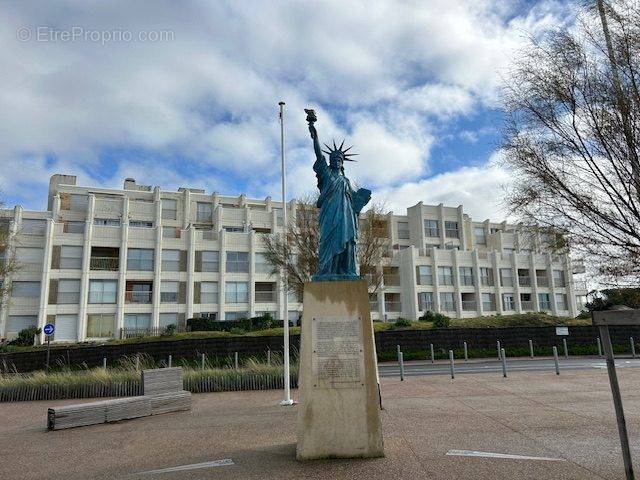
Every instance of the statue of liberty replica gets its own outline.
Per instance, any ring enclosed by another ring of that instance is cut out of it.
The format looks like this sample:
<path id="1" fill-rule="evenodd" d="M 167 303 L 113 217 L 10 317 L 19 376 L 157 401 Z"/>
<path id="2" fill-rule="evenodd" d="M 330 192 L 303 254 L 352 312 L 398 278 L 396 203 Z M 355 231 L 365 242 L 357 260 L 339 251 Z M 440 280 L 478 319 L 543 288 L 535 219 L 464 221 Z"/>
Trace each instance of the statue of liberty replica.
<path id="1" fill-rule="evenodd" d="M 317 120 L 314 110 L 305 110 L 316 157 L 313 167 L 316 174 L 320 193 L 317 205 L 320 211 L 319 218 L 320 233 L 319 250 L 319 270 L 313 277 L 314 281 L 358 279 L 357 249 L 358 233 L 358 216 L 371 197 L 371 191 L 363 188 L 354 191 L 349 180 L 344 173 L 344 161 L 356 161 L 349 158 L 357 154 L 348 153 L 352 146 L 343 150 L 344 140 L 338 148 L 334 140 L 332 148 L 325 144 L 326 150 L 322 150 L 314 124 Z M 323 152 L 329 156 L 328 164 Z"/>
<path id="2" fill-rule="evenodd" d="M 320 194 L 317 204 L 319 211 L 319 270 L 304 287 L 304 304 L 301 328 L 298 383 L 300 400 L 298 411 L 298 437 L 296 456 L 298 460 L 337 458 L 363 458 L 384 456 L 380 410 L 380 393 L 377 375 L 377 362 L 369 302 L 368 283 L 358 276 L 357 245 L 358 241 L 358 215 L 371 198 L 371 192 L 363 187 L 355 191 L 344 173 L 344 161 L 351 161 L 350 147 L 343 150 L 344 143 L 322 150 L 314 124 L 317 120 L 314 110 L 305 110 L 315 153 L 314 169 Z"/>

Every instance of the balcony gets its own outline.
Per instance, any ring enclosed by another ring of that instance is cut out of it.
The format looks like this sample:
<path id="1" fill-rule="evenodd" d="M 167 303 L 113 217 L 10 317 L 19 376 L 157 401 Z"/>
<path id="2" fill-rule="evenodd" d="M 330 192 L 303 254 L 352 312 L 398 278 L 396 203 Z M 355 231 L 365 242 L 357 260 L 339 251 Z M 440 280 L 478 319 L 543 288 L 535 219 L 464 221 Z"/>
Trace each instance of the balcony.
<path id="1" fill-rule="evenodd" d="M 388 286 L 399 286 L 400 284 L 400 276 L 397 274 L 384 274 L 383 276 L 384 280 L 384 284 Z"/>
<path id="2" fill-rule="evenodd" d="M 379 308 L 379 303 L 376 301 L 370 301 L 370 311 L 373 312 L 377 312 Z"/>
<path id="3" fill-rule="evenodd" d="M 528 276 L 519 276 L 518 279 L 519 286 L 524 287 L 530 287 L 531 285 L 531 278 Z"/>
<path id="4" fill-rule="evenodd" d="M 536 277 L 536 280 L 537 286 L 542 287 L 548 287 L 549 285 L 549 281 L 548 277 L 544 276 L 545 277 Z"/>
<path id="5" fill-rule="evenodd" d="M 115 271 L 119 271 L 119 257 L 96 257 L 92 256 L 90 259 L 90 270 Z"/>
<path id="6" fill-rule="evenodd" d="M 522 300 L 521 303 L 521 309 L 530 311 L 533 310 L 534 306 L 533 301 L 529 300 Z"/>
<path id="7" fill-rule="evenodd" d="M 277 296 L 275 291 L 256 291 L 255 294 L 255 302 L 258 303 L 271 303 L 276 302 L 276 298 Z"/>
<path id="8" fill-rule="evenodd" d="M 463 300 L 462 303 L 462 310 L 465 311 L 476 311 L 477 309 L 477 305 L 475 300 Z"/>
<path id="9" fill-rule="evenodd" d="M 399 301 L 385 301 L 385 310 L 388 312 L 400 312 L 401 310 L 401 302 Z"/>
<path id="10" fill-rule="evenodd" d="M 125 293 L 125 303 L 142 304 L 147 304 L 151 303 L 152 299 L 152 291 L 140 291 L 127 290 Z"/>
<path id="11" fill-rule="evenodd" d="M 165 291 L 160 293 L 160 301 L 163 303 L 177 303 L 178 301 L 178 292 Z"/>
<path id="12" fill-rule="evenodd" d="M 482 305 L 483 311 L 488 312 L 496 311 L 496 303 L 494 302 L 483 302 Z"/>

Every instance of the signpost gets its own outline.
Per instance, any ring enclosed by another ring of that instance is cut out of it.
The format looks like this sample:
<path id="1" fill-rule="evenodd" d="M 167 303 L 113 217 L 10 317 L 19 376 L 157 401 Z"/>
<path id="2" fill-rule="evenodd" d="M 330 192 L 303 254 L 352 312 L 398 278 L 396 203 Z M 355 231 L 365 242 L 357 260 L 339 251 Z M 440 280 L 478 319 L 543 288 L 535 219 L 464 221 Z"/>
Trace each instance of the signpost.
<path id="1" fill-rule="evenodd" d="M 612 344 L 609 332 L 609 326 L 640 325 L 640 310 L 612 310 L 608 311 L 596 311 L 592 312 L 592 322 L 594 326 L 598 327 L 604 350 L 606 362 L 617 420 L 619 435 L 621 443 L 626 479 L 631 480 L 635 478 L 633 470 L 626 424 L 615 364 Z"/>
<path id="2" fill-rule="evenodd" d="M 46 366 L 47 370 L 49 368 L 50 358 L 50 343 L 51 337 L 54 333 L 55 332 L 55 328 L 54 324 L 47 324 L 43 327 L 43 331 L 46 337 L 47 345 L 46 362 Z"/>

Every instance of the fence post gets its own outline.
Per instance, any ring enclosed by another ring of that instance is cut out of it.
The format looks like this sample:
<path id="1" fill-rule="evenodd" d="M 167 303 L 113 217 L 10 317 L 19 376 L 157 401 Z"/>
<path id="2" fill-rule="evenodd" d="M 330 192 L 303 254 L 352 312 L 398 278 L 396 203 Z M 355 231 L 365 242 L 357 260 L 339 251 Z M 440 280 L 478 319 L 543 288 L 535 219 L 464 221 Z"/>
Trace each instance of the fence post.
<path id="1" fill-rule="evenodd" d="M 467 362 L 468 360 L 468 354 L 467 341 L 463 342 L 464 354 L 464 361 Z"/>
<path id="2" fill-rule="evenodd" d="M 399 352 L 399 358 L 400 376 L 400 380 L 403 381 L 404 381 L 404 370 L 403 357 L 403 353 L 401 352 Z"/>
<path id="3" fill-rule="evenodd" d="M 565 359 L 568 359 L 569 355 L 568 350 L 567 343 L 565 338 L 563 338 L 563 342 L 564 354 Z"/>
<path id="4" fill-rule="evenodd" d="M 601 357 L 602 357 L 602 350 L 601 341 L 599 337 L 596 338 L 597 342 L 598 356 Z"/>
<path id="5" fill-rule="evenodd" d="M 554 359 L 556 375 L 558 375 L 560 374 L 558 356 L 557 347 L 555 346 L 554 345 L 553 350 Z"/>
<path id="6" fill-rule="evenodd" d="M 168 367 L 171 368 L 172 366 L 172 357 L 171 353 L 168 357 Z"/>
<path id="7" fill-rule="evenodd" d="M 497 342 L 497 349 L 498 359 L 501 359 L 501 343 L 499 339 Z"/>
<path id="8" fill-rule="evenodd" d="M 431 363 L 434 363 L 434 348 L 432 342 L 430 345 L 430 357 Z"/>
<path id="9" fill-rule="evenodd" d="M 139 371 L 140 369 L 140 361 L 139 354 L 136 354 L 135 363 L 135 367 L 136 371 Z"/>
<path id="10" fill-rule="evenodd" d="M 239 368 L 238 356 L 238 352 L 235 352 L 234 358 L 235 370 L 238 370 Z"/>
<path id="11" fill-rule="evenodd" d="M 272 350 L 268 349 L 267 354 L 267 365 L 270 366 L 271 364 L 271 351 Z"/>
<path id="12" fill-rule="evenodd" d="M 507 378 L 507 373 L 506 356 L 504 348 L 503 349 L 502 347 L 501 352 L 502 370 L 504 379 L 505 378 Z"/>
<path id="13" fill-rule="evenodd" d="M 532 340 L 529 340 L 529 346 L 530 354 L 530 358 L 534 358 L 534 349 Z"/>
<path id="14" fill-rule="evenodd" d="M 449 350 L 450 369 L 451 377 L 453 380 L 455 377 L 454 356 L 453 351 L 454 350 Z"/>
<path id="15" fill-rule="evenodd" d="M 201 369 L 204 370 L 205 368 L 205 355 L 203 352 L 201 355 Z"/>
<path id="16" fill-rule="evenodd" d="M 635 359 L 636 358 L 636 354 L 635 347 L 634 338 L 632 337 L 630 337 L 630 342 L 632 357 L 633 358 Z"/>
<path id="17" fill-rule="evenodd" d="M 107 368 L 107 358 L 105 357 L 103 357 L 103 369 L 106 370 Z"/>

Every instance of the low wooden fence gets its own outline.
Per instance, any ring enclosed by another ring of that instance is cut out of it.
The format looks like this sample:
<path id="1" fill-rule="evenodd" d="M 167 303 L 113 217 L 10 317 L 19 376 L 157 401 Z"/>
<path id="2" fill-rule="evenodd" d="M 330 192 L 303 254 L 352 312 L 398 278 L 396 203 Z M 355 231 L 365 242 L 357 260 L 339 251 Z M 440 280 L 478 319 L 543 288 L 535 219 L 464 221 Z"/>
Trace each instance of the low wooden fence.
<path id="1" fill-rule="evenodd" d="M 122 397 L 143 395 L 142 388 L 139 379 L 126 382 L 98 383 L 62 386 L 56 385 L 40 385 L 36 386 L 26 385 L 15 387 L 0 387 L 0 402 L 70 399 L 108 397 Z M 221 377 L 217 376 L 206 376 L 184 379 L 184 389 L 196 393 L 235 391 L 279 389 L 284 388 L 284 376 L 280 374 L 228 374 Z M 291 375 L 291 388 L 297 388 L 298 382 L 297 375 Z"/>

